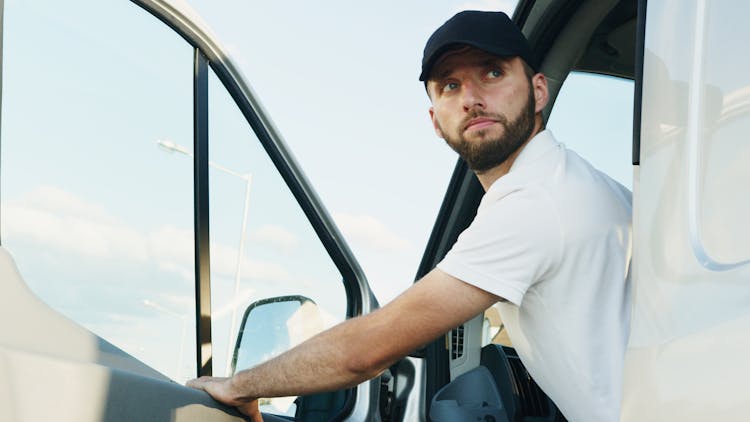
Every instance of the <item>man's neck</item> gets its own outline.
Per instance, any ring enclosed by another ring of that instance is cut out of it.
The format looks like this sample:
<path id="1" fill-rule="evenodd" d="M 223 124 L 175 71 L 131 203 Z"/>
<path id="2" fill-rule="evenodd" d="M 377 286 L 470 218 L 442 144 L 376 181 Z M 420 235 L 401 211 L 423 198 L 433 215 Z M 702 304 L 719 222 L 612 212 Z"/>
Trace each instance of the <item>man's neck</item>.
<path id="1" fill-rule="evenodd" d="M 534 129 L 529 137 L 524 141 L 522 145 L 499 165 L 481 173 L 476 173 L 477 177 L 485 192 L 489 189 L 492 184 L 500 178 L 507 174 L 510 170 L 513 164 L 522 151 L 526 146 L 538 133 L 542 131 L 541 122 L 537 119 Z"/>

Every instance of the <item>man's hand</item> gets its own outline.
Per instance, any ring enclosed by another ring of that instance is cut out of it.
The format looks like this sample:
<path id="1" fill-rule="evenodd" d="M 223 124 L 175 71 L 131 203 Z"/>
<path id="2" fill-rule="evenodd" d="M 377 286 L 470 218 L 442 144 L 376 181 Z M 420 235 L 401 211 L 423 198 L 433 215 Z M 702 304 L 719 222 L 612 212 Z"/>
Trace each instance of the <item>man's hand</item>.
<path id="1" fill-rule="evenodd" d="M 231 378 L 203 376 L 197 379 L 190 380 L 185 384 L 189 387 L 205 391 L 214 399 L 219 402 L 228 406 L 236 407 L 242 414 L 249 416 L 253 422 L 262 422 L 263 420 L 259 408 L 257 398 L 249 401 L 238 399 L 236 394 L 232 391 Z"/>

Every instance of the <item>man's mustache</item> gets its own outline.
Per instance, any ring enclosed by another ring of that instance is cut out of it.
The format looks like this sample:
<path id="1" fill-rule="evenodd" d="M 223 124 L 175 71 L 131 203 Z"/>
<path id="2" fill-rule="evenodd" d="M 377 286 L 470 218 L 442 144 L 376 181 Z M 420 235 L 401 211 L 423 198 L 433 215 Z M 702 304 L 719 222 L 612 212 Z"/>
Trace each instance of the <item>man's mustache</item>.
<path id="1" fill-rule="evenodd" d="M 465 130 L 469 125 L 472 120 L 479 118 L 483 118 L 492 120 L 502 124 L 502 125 L 507 126 L 508 122 L 507 118 L 505 115 L 498 113 L 490 113 L 480 110 L 471 110 L 462 121 L 460 127 Z"/>

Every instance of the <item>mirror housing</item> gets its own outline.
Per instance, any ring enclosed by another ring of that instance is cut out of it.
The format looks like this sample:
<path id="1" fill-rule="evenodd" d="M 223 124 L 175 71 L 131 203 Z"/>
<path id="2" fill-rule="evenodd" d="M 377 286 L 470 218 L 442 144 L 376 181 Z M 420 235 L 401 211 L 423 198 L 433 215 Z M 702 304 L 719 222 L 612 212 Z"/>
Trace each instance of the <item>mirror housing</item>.
<path id="1" fill-rule="evenodd" d="M 289 349 L 311 337 L 324 329 L 324 323 L 317 305 L 312 299 L 298 295 L 269 298 L 257 301 L 249 305 L 245 311 L 237 337 L 233 354 L 231 368 L 231 373 L 257 365 Z"/>
<path id="2" fill-rule="evenodd" d="M 256 301 L 249 305 L 244 314 L 234 349 L 231 368 L 232 375 L 238 371 L 255 366 L 293 347 L 325 329 L 327 324 L 323 314 L 314 301 L 304 296 L 294 295 L 275 297 Z M 349 390 L 343 390 L 325 393 L 313 394 L 296 398 L 287 398 L 261 399 L 261 406 L 270 405 L 277 409 L 288 409 L 293 405 L 297 405 L 294 414 L 296 419 L 308 421 L 326 421 L 334 419 L 341 413 L 345 411 L 344 407 L 350 394 Z"/>

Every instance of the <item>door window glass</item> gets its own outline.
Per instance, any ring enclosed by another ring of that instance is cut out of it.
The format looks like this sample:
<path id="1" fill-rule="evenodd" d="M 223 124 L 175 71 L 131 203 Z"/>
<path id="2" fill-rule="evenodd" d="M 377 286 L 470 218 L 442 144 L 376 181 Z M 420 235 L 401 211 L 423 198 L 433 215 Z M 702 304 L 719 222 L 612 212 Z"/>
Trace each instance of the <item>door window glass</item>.
<path id="1" fill-rule="evenodd" d="M 750 213 L 750 196 L 745 193 L 747 182 L 750 178 L 750 144 L 747 140 L 747 134 L 750 127 L 750 81 L 746 69 L 750 60 L 745 54 L 727 54 L 731 51 L 743 51 L 750 31 L 743 14 L 730 4 L 718 2 L 705 2 L 705 43 L 703 52 L 699 49 L 697 39 L 691 55 L 699 55 L 702 68 L 692 68 L 688 93 L 701 102 L 701 108 L 691 107 L 687 114 L 689 121 L 698 122 L 695 127 L 687 126 L 688 133 L 695 132 L 687 141 L 697 157 L 695 165 L 688 167 L 688 176 L 695 188 L 690 187 L 688 197 L 695 199 L 685 208 L 693 208 L 695 217 L 690 224 L 699 227 L 692 236 L 703 241 L 703 253 L 706 259 L 714 260 L 713 268 L 733 268 L 750 265 L 750 226 L 747 222 L 747 217 Z M 699 62 L 691 57 L 694 64 Z"/>
<path id="2" fill-rule="evenodd" d="M 632 128 L 634 81 L 622 78 L 579 72 L 571 72 L 566 79 L 557 97 L 547 125 L 558 140 L 590 162 L 595 167 L 628 188 L 632 189 L 633 172 L 632 159 Z"/>
<path id="3" fill-rule="evenodd" d="M 159 149 L 157 140 L 180 139 L 192 150 L 192 69 L 193 49 L 168 27 L 130 2 L 109 0 L 31 1 L 9 0 L 5 1 L 3 81 L 1 236 L 3 245 L 14 257 L 28 286 L 49 305 L 147 364 L 180 382 L 195 376 L 194 291 L 192 162 L 172 159 Z"/>
<path id="4" fill-rule="evenodd" d="M 289 318 L 285 323 L 288 340 L 283 344 L 272 344 L 273 333 L 256 335 L 256 341 L 268 349 L 263 361 L 299 343 L 314 333 L 345 319 L 347 299 L 341 275 L 294 197 L 251 128 L 217 77 L 211 71 L 209 81 L 209 132 L 210 237 L 212 296 L 212 329 L 214 374 L 229 373 L 237 334 L 246 308 L 262 299 L 302 295 L 316 305 L 316 318 Z M 293 414 L 292 398 L 264 401 L 264 411 Z M 268 327 L 244 327 L 245 332 L 270 330 L 274 323 L 269 322 Z M 248 321 L 264 321 L 264 318 L 248 318 Z M 259 313 L 267 307 L 257 307 Z"/>

